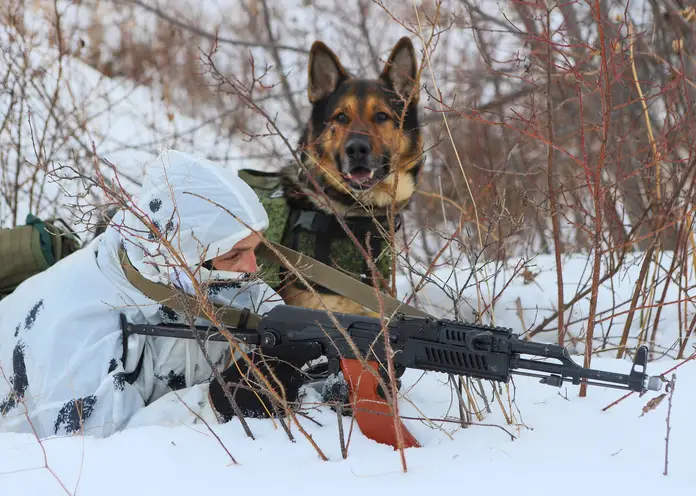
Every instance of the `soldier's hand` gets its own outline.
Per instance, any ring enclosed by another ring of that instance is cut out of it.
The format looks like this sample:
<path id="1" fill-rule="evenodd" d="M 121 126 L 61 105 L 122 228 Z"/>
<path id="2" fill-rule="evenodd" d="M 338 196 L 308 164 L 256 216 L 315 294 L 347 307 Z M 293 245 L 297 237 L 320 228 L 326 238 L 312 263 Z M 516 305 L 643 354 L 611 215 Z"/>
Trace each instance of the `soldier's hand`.
<path id="1" fill-rule="evenodd" d="M 322 356 L 321 346 L 316 343 L 293 343 L 264 350 L 260 349 L 248 354 L 254 365 L 276 393 L 290 403 L 295 402 L 305 378 L 300 368 L 306 363 Z M 263 418 L 278 414 L 285 414 L 281 406 L 277 412 L 273 408 L 274 401 L 269 393 L 267 384 L 254 373 L 243 358 L 234 363 L 221 374 L 229 391 L 245 417 Z M 211 404 L 223 423 L 234 417 L 234 411 L 218 381 L 213 378 L 209 392 Z"/>

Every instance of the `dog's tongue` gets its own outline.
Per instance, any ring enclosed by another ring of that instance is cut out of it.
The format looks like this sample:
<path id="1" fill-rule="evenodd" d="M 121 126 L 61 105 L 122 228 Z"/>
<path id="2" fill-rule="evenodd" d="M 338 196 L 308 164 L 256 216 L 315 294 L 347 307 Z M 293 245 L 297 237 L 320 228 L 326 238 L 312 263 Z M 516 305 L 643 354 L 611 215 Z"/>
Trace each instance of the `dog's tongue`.
<path id="1" fill-rule="evenodd" d="M 354 181 L 359 182 L 363 182 L 370 179 L 370 171 L 366 168 L 361 167 L 351 171 L 350 178 Z"/>

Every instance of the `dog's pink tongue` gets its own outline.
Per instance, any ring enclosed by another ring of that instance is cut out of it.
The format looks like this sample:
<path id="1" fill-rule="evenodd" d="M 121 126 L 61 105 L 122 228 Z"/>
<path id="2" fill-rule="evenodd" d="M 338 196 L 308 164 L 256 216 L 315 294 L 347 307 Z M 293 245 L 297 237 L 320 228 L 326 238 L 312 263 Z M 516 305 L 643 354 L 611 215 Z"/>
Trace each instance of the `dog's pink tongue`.
<path id="1" fill-rule="evenodd" d="M 370 177 L 370 172 L 368 169 L 364 168 L 360 168 L 351 172 L 350 175 L 351 179 L 358 182 L 362 182 L 368 180 Z"/>

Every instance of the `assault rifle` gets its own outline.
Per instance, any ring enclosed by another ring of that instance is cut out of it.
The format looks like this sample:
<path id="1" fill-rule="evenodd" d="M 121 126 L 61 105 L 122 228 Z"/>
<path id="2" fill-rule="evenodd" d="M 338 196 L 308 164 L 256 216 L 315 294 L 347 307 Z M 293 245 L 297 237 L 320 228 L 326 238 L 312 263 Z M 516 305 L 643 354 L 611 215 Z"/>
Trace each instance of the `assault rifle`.
<path id="1" fill-rule="evenodd" d="M 353 410 L 361 430 L 367 437 L 395 446 L 396 438 L 390 406 L 376 393 L 377 381 L 373 374 L 364 370 L 348 338 L 366 361 L 376 369 L 378 363 L 386 364 L 387 356 L 383 332 L 386 328 L 394 366 L 446 373 L 506 383 L 515 374 L 540 378 L 543 384 L 560 387 L 567 381 L 575 385 L 583 384 L 630 390 L 641 393 L 661 390 L 660 377 L 646 375 L 648 351 L 645 346 L 639 347 L 629 374 L 615 373 L 581 367 L 573 361 L 564 347 L 524 340 L 507 328 L 459 322 L 444 319 L 398 314 L 384 323 L 378 318 L 333 312 L 334 321 L 328 312 L 287 305 L 278 305 L 262 316 L 255 329 L 225 328 L 234 338 L 246 344 L 257 345 L 263 350 L 305 342 L 318 342 L 328 360 L 329 373 L 342 372 L 349 385 L 351 402 L 363 405 Z M 194 328 L 177 324 L 139 325 L 128 323 L 122 314 L 121 319 L 125 344 L 128 333 L 193 339 Z M 226 341 L 225 337 L 214 328 L 198 326 L 195 330 L 203 340 Z M 402 438 L 406 446 L 417 446 L 417 442 L 403 426 Z M 525 355 L 555 360 L 560 363 L 522 357 Z"/>

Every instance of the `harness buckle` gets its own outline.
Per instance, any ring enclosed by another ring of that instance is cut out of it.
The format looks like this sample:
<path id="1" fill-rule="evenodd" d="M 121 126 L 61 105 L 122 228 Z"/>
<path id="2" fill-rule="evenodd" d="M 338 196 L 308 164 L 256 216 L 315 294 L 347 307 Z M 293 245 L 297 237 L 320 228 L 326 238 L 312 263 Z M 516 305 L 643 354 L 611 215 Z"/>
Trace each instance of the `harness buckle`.
<path id="1" fill-rule="evenodd" d="M 320 212 L 308 210 L 301 210 L 297 219 L 293 226 L 293 230 L 298 227 L 310 232 L 318 232 L 322 233 L 329 230 L 331 218 L 327 215 Z"/>
<path id="2" fill-rule="evenodd" d="M 401 229 L 402 225 L 402 217 L 401 213 L 397 213 L 395 216 L 394 221 L 394 228 L 395 232 L 397 232 Z"/>
<path id="3" fill-rule="evenodd" d="M 402 217 L 401 213 L 397 213 L 394 217 L 394 233 L 398 232 L 402 226 Z M 389 227 L 388 222 L 388 216 L 381 216 L 374 219 L 387 231 Z M 371 229 L 375 227 L 371 220 L 369 222 Z"/>

